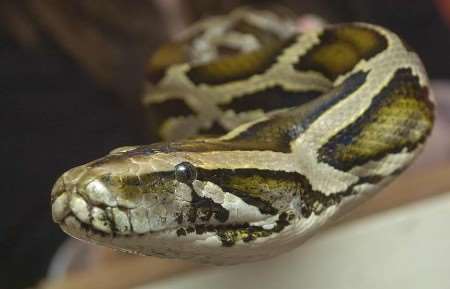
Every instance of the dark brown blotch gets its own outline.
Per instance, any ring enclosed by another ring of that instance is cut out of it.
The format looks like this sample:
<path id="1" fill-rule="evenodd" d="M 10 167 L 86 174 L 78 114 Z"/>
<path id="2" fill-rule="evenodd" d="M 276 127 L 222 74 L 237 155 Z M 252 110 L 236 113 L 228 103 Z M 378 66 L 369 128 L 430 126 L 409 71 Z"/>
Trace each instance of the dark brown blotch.
<path id="1" fill-rule="evenodd" d="M 276 85 L 250 94 L 246 94 L 233 99 L 230 103 L 219 105 L 224 110 L 231 110 L 235 112 L 241 112 L 255 110 L 261 110 L 266 112 L 278 109 L 293 107 L 302 105 L 318 97 L 323 92 L 317 91 L 295 91 L 287 90 L 280 86 Z"/>
<path id="2" fill-rule="evenodd" d="M 359 61 L 363 59 L 368 60 L 386 49 L 388 44 L 387 39 L 377 31 L 373 29 L 355 24 L 336 25 L 326 29 L 319 37 L 319 43 L 314 46 L 304 55 L 300 57 L 294 68 L 301 71 L 315 71 L 319 72 L 329 79 L 334 80 L 339 76 L 351 71 Z"/>
<path id="3" fill-rule="evenodd" d="M 429 97 L 429 88 L 421 86 L 418 77 L 408 68 L 398 70 L 386 86 L 374 97 L 368 110 L 353 123 L 334 136 L 319 151 L 319 160 L 327 163 L 340 170 L 348 170 L 355 166 L 363 164 L 371 160 L 378 160 L 390 153 L 397 153 L 405 148 L 409 151 L 414 150 L 419 144 L 423 143 L 431 131 L 434 118 L 434 106 Z"/>
<path id="4" fill-rule="evenodd" d="M 187 77 L 196 85 L 204 84 L 209 85 L 219 85 L 234 81 L 244 80 L 258 74 L 262 74 L 272 66 L 276 62 L 278 57 L 286 47 L 289 47 L 296 40 L 292 38 L 284 41 L 276 41 L 258 50 L 246 53 L 243 53 L 231 56 L 225 56 L 209 63 L 195 66 L 190 69 L 187 73 Z"/>

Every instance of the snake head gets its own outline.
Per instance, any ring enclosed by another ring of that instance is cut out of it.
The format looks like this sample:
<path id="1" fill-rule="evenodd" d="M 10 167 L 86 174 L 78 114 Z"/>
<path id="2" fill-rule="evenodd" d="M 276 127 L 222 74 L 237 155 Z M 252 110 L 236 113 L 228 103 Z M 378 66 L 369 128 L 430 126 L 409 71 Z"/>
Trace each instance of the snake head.
<path id="1" fill-rule="evenodd" d="M 226 154 L 175 151 L 163 143 L 150 146 L 130 147 L 115 150 L 105 157 L 65 172 L 57 181 L 52 191 L 52 208 L 53 218 L 65 232 L 76 238 L 139 254 L 183 258 L 193 258 L 203 262 L 226 263 L 242 262 L 242 258 L 266 243 L 276 248 L 268 255 L 277 254 L 279 246 L 274 246 L 273 239 L 286 229 L 294 219 L 298 219 L 302 211 L 299 192 L 302 188 L 302 180 L 253 169 L 225 169 L 227 160 Z M 244 155 L 240 162 L 245 162 Z"/>

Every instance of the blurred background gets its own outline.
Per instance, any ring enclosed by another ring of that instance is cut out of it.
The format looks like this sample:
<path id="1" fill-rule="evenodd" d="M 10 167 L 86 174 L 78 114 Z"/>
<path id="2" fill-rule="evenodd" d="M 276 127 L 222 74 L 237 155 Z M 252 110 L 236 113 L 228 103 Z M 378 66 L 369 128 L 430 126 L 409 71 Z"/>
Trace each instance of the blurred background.
<path id="1" fill-rule="evenodd" d="M 273 5 L 284 5 L 299 15 L 316 14 L 330 22 L 364 21 L 386 26 L 403 37 L 421 56 L 432 80 L 440 104 L 438 122 L 427 152 L 415 166 L 398 184 L 388 188 L 384 199 L 377 198 L 352 216 L 356 218 L 450 190 L 449 178 L 450 144 L 449 130 L 450 116 L 450 0 L 321 0 L 247 1 L 228 0 L 217 1 L 195 0 L 111 1 L 0 0 L 0 76 L 1 176 L 0 243 L 0 288 L 11 289 L 35 286 L 48 276 L 50 263 L 56 252 L 68 237 L 51 221 L 49 195 L 53 182 L 65 170 L 98 157 L 119 146 L 152 142 L 147 131 L 139 99 L 145 80 L 145 69 L 150 53 L 192 22 L 208 15 L 224 14 L 241 5 L 269 8 Z M 137 285 L 198 267 L 187 263 L 147 258 L 136 260 L 106 252 L 91 252 L 91 247 L 76 248 L 84 254 L 81 263 L 100 268 L 105 262 L 115 270 L 92 269 L 100 275 L 107 279 L 115 273 L 132 268 L 130 284 Z M 89 285 L 86 275 L 74 275 L 80 287 L 59 284 L 49 288 L 109 288 Z M 134 271 L 144 267 L 152 268 L 152 273 Z M 76 273 L 86 268 L 70 268 Z M 53 268 L 53 274 L 59 270 Z"/>

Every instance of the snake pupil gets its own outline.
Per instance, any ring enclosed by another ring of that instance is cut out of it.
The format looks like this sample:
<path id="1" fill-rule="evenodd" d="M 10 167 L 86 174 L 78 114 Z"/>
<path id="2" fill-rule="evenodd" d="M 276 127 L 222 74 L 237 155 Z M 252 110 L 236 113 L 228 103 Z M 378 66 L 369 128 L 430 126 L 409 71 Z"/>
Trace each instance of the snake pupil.
<path id="1" fill-rule="evenodd" d="M 197 177 L 197 173 L 196 169 L 191 163 L 187 162 L 182 162 L 175 166 L 175 177 L 177 181 L 185 183 L 192 183 Z"/>

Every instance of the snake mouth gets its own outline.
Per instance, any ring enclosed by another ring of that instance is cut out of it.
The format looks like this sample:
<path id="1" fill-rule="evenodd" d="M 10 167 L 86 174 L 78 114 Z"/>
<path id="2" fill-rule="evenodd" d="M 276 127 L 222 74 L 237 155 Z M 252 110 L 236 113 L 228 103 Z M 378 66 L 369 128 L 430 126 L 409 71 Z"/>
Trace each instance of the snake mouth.
<path id="1" fill-rule="evenodd" d="M 153 248 L 154 242 L 161 243 L 158 237 L 165 233 L 172 235 L 174 234 L 173 229 L 169 229 L 156 232 L 149 232 L 146 234 L 137 234 L 133 233 L 127 234 L 119 234 L 115 231 L 110 232 L 105 232 L 104 230 L 100 230 L 92 224 L 88 224 L 80 220 L 75 214 L 71 212 L 64 217 L 59 223 L 62 230 L 67 234 L 78 240 L 98 245 L 102 245 L 122 252 L 145 256 L 152 255 L 157 255 L 162 257 L 166 256 L 164 249 Z M 151 248 L 148 253 L 143 252 L 141 249 L 149 244 L 152 244 Z M 138 245 L 139 248 L 134 247 L 136 243 L 143 243 L 147 245 Z M 151 242 L 147 242 L 147 240 L 152 240 Z M 165 240 L 163 244 L 167 243 Z"/>
<path id="2" fill-rule="evenodd" d="M 124 236 L 135 235 L 140 235 L 148 233 L 156 233 L 170 229 L 176 230 L 176 228 L 159 228 L 161 229 L 143 231 L 139 230 L 139 223 L 133 217 L 140 208 L 129 208 L 117 206 L 113 207 L 100 204 L 94 204 L 86 200 L 82 195 L 76 192 L 59 191 L 52 202 L 52 212 L 53 220 L 66 230 L 71 227 L 77 231 L 82 231 L 86 232 L 103 236 L 108 235 L 120 235 Z M 72 232 L 75 230 L 68 230 Z"/>
<path id="3" fill-rule="evenodd" d="M 292 214 L 284 213 L 278 214 L 258 223 L 208 224 L 194 224 L 190 225 L 174 224 L 155 230 L 136 232 L 136 224 L 132 217 L 134 209 L 127 208 L 109 207 L 95 205 L 87 201 L 78 192 L 58 191 L 52 203 L 53 220 L 59 224 L 63 231 L 75 238 L 85 241 L 104 244 L 111 247 L 117 247 L 110 243 L 112 239 L 127 245 L 130 238 L 155 239 L 169 237 L 168 240 L 175 240 L 181 242 L 197 239 L 201 240 L 213 236 L 217 236 L 218 244 L 224 247 L 233 247 L 237 242 L 248 243 L 260 238 L 268 237 L 283 230 L 296 217 Z M 122 244 L 119 249 L 126 245 Z"/>

